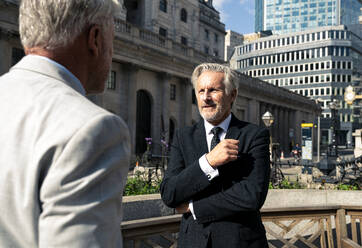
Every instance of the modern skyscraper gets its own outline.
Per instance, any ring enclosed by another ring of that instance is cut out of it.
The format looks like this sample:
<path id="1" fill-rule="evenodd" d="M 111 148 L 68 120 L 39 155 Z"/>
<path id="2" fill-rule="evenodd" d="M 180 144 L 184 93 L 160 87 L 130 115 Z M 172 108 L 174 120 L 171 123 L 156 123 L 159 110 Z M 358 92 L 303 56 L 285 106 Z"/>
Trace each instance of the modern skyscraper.
<path id="1" fill-rule="evenodd" d="M 362 6 L 362 0 L 256 0 L 255 7 L 255 33 L 264 30 L 272 30 L 274 34 L 281 34 L 309 30 L 317 27 L 342 25 L 357 24 L 359 21 L 360 9 Z"/>

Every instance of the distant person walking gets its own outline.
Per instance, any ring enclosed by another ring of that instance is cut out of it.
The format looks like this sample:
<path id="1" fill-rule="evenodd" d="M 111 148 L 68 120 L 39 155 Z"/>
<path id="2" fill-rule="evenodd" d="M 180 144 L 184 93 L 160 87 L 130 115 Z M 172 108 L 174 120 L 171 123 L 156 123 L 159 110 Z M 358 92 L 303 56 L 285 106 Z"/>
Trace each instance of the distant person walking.
<path id="1" fill-rule="evenodd" d="M 130 158 L 130 144 L 128 128 L 121 119 L 90 102 L 84 94 L 103 92 L 112 61 L 114 30 L 113 18 L 120 10 L 116 0 L 22 0 L 20 4 L 19 29 L 26 56 L 7 73 L 0 78 L 0 116 L 1 120 L 0 141 L 0 247 L 65 247 L 122 247 L 122 239 L 120 230 L 121 216 L 121 198 L 128 170 Z"/>

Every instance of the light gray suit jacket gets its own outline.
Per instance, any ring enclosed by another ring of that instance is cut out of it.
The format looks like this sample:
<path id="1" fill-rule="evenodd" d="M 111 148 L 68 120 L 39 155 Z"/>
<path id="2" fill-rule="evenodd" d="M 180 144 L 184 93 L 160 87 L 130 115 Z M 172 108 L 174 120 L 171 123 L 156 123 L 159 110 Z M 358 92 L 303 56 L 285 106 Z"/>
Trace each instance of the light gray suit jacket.
<path id="1" fill-rule="evenodd" d="M 53 64 L 38 57 L 26 56 L 6 74 L 0 77 L 0 247 L 122 247 L 122 239 L 120 230 L 121 214 L 121 198 L 129 166 L 130 154 L 130 142 L 128 128 L 120 118 L 97 106 L 80 94 L 81 86 L 69 75 Z"/>

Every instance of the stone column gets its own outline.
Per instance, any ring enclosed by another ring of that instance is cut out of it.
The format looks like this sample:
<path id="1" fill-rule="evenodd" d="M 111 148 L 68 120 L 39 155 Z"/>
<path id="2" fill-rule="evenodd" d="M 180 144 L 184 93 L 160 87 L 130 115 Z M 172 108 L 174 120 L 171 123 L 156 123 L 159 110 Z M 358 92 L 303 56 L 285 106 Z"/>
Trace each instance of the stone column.
<path id="1" fill-rule="evenodd" d="M 192 123 L 192 87 L 193 89 L 190 79 L 188 79 L 188 78 L 184 80 L 185 84 L 185 96 L 184 101 L 185 101 L 183 105 L 185 109 L 184 108 L 185 118 L 185 125 L 190 126 Z"/>
<path id="2" fill-rule="evenodd" d="M 291 127 L 292 129 L 293 127 L 291 126 L 290 119 L 290 115 L 291 113 L 289 109 L 286 109 L 285 114 L 285 125 L 287 130 L 286 147 L 284 153 L 285 155 L 290 153 L 291 152 L 290 147 L 290 145 L 291 139 L 289 135 Z"/>
<path id="3" fill-rule="evenodd" d="M 131 141 L 131 151 L 133 155 L 135 153 L 136 137 L 136 127 L 137 95 L 137 83 L 138 81 L 137 76 L 139 69 L 140 68 L 133 64 L 126 67 L 125 66 L 125 70 L 128 71 L 128 97 L 127 102 L 128 110 L 127 117 L 128 115 L 127 121 L 126 121 L 130 131 Z"/>
<path id="4" fill-rule="evenodd" d="M 274 117 L 273 130 L 273 138 L 274 136 L 273 142 L 276 143 L 280 143 L 279 125 L 280 125 L 279 111 L 279 107 L 274 105 L 272 107 L 273 111 L 272 113 Z"/>
<path id="5" fill-rule="evenodd" d="M 169 121 L 170 115 L 169 111 L 170 97 L 170 85 L 171 75 L 166 73 L 161 73 L 163 74 L 159 74 L 160 83 L 161 83 L 160 91 L 158 91 L 162 94 L 159 96 L 161 100 L 161 113 L 160 111 L 161 116 L 160 121 L 160 125 L 161 137 L 165 139 L 168 143 L 169 137 Z M 163 131 L 162 129 L 163 126 Z"/>
<path id="6" fill-rule="evenodd" d="M 188 80 L 183 78 L 184 79 L 180 79 L 179 88 L 181 93 L 176 96 L 180 98 L 178 100 L 177 98 L 178 112 L 178 117 L 179 123 L 178 127 L 182 127 L 186 125 L 187 125 L 187 121 L 191 122 L 191 96 L 191 88 L 188 87 L 189 82 Z M 186 91 L 190 90 L 190 92 L 189 93 Z M 190 117 L 187 117 L 187 115 L 190 115 Z"/>
<path id="7" fill-rule="evenodd" d="M 285 145 L 286 142 L 285 141 L 287 134 L 286 135 L 285 114 L 285 109 L 283 108 L 281 108 L 279 109 L 280 119 L 279 118 L 280 123 L 279 127 L 280 133 L 279 135 L 280 139 L 280 149 L 281 151 L 285 151 L 286 146 Z"/>
<path id="8" fill-rule="evenodd" d="M 130 83 L 128 79 L 130 71 L 129 68 L 131 66 L 129 66 L 122 64 L 120 66 L 120 75 L 116 77 L 116 85 L 120 86 L 118 88 L 117 86 L 117 91 L 119 98 L 119 102 L 120 106 L 119 107 L 119 111 L 120 115 L 127 124 L 129 116 L 128 112 L 128 108 L 125 106 L 129 106 L 129 97 L 130 97 L 129 93 Z"/>
<path id="9" fill-rule="evenodd" d="M 298 110 L 295 112 L 294 125 L 296 129 L 295 132 L 295 143 L 297 143 L 301 144 L 301 126 L 302 118 L 302 114 L 300 110 Z"/>
<path id="10" fill-rule="evenodd" d="M 261 116 L 266 112 L 264 111 L 263 113 L 262 105 L 260 102 L 254 99 L 250 99 L 248 102 L 248 109 L 246 114 L 247 120 L 248 121 L 257 125 L 260 125 L 262 121 Z"/>

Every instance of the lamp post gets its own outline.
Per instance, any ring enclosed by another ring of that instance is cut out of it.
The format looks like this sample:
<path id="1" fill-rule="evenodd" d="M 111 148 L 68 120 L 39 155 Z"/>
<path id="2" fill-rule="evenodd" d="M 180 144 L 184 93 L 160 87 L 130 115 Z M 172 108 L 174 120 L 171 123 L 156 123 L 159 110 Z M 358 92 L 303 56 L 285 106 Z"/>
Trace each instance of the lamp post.
<path id="1" fill-rule="evenodd" d="M 270 134 L 270 153 L 273 159 L 273 157 L 272 140 L 272 136 L 270 128 L 271 126 L 274 122 L 274 116 L 268 111 L 263 114 L 262 119 L 265 125 L 269 130 Z"/>
<path id="2" fill-rule="evenodd" d="M 332 142 L 330 146 L 329 152 L 329 156 L 333 157 L 337 157 L 338 155 L 336 136 L 336 130 L 339 129 L 337 112 L 338 112 L 339 105 L 339 101 L 335 99 L 333 101 L 329 103 L 329 107 L 331 111 L 332 125 L 331 124 L 332 134 Z"/>
<path id="3" fill-rule="evenodd" d="M 321 128 L 320 130 L 320 114 L 321 116 L 320 112 L 317 117 L 317 161 L 319 164 L 320 160 L 320 132 Z M 321 106 L 320 104 L 324 101 L 320 98 L 316 99 L 316 101 L 319 107 Z"/>
<path id="4" fill-rule="evenodd" d="M 272 171 L 271 180 L 273 185 L 277 185 L 279 182 L 277 173 L 278 173 L 276 162 L 276 157 L 274 149 L 272 140 L 272 136 L 270 128 L 274 122 L 274 116 L 268 111 L 263 114 L 262 119 L 266 127 L 269 129 L 270 133 L 270 145 L 269 147 L 271 156 L 272 166 Z"/>

